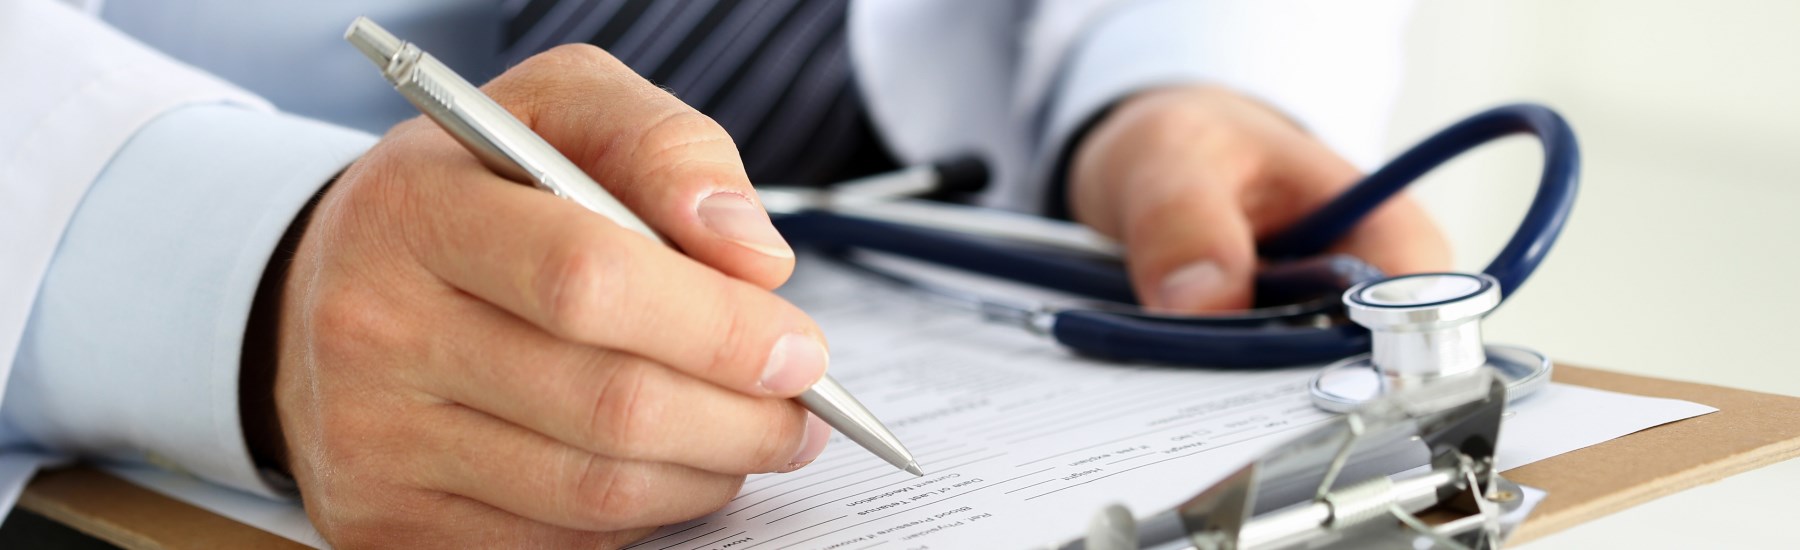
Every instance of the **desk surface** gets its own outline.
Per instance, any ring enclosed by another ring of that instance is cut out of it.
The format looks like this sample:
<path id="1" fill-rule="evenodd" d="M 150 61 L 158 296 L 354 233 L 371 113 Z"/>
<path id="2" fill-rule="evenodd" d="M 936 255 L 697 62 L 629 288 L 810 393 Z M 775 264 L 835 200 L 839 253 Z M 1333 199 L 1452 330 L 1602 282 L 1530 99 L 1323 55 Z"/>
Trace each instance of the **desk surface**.
<path id="1" fill-rule="evenodd" d="M 1633 394 L 1681 399 L 1717 407 L 1719 412 L 1661 426 L 1511 470 L 1504 475 L 1520 483 L 1545 489 L 1549 495 L 1511 540 L 1519 544 L 1669 494 L 1800 455 L 1800 398 L 1558 365 L 1555 377 L 1560 382 Z M 91 468 L 79 466 L 40 473 L 26 489 L 20 505 L 125 548 L 278 548 L 303 546 L 151 491 Z"/>

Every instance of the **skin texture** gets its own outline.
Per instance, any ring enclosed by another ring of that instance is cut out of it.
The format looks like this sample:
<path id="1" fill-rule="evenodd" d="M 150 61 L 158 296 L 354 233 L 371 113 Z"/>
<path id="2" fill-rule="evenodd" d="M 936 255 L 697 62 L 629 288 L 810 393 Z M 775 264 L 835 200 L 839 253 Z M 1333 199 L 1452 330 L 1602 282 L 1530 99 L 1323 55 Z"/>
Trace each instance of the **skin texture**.
<path id="1" fill-rule="evenodd" d="M 1282 229 L 1329 200 L 1362 177 L 1357 169 L 1288 119 L 1254 100 L 1216 86 L 1186 86 L 1145 91 L 1123 102 L 1096 125 L 1074 152 L 1069 183 L 1070 206 L 1076 219 L 1125 244 L 1131 277 L 1142 301 L 1153 308 L 1177 312 L 1199 312 L 1248 308 L 1256 265 L 1255 242 Z M 1450 254 L 1443 235 L 1418 204 L 1403 194 L 1374 211 L 1331 251 L 1353 254 L 1392 274 L 1448 269 Z"/>
<path id="2" fill-rule="evenodd" d="M 770 292 L 791 274 L 794 255 L 769 226 L 729 138 L 718 126 L 592 46 L 566 46 L 532 58 L 483 88 L 678 246 L 671 251 L 558 197 L 494 176 L 429 120 L 415 119 L 398 125 L 335 182 L 307 222 L 278 298 L 274 403 L 277 425 L 248 435 L 293 474 L 314 525 L 335 547 L 618 547 L 640 538 L 656 527 L 717 511 L 736 493 L 746 474 L 795 470 L 819 456 L 829 431 L 789 399 L 823 375 L 827 362 L 823 337 L 808 316 Z M 1078 147 L 1070 183 L 1072 205 L 1078 218 L 1127 244 L 1137 287 L 1155 307 L 1188 311 L 1241 307 L 1248 301 L 1255 237 L 1276 230 L 1355 180 L 1356 171 L 1297 127 L 1261 105 L 1219 88 L 1196 87 L 1149 91 L 1124 102 Z M 1392 272 L 1442 268 L 1447 256 L 1443 240 L 1415 204 L 1402 200 L 1380 210 L 1340 247 Z"/>
<path id="3" fill-rule="evenodd" d="M 740 213 L 758 206 L 731 141 L 720 127 L 593 47 L 570 46 L 535 57 L 483 88 L 682 248 L 668 249 L 560 198 L 493 175 L 429 120 L 401 123 L 343 175 L 316 207 L 284 286 L 275 395 L 288 461 L 311 519 L 329 541 L 339 547 L 610 547 L 641 537 L 654 527 L 704 514 L 725 505 L 749 473 L 793 470 L 819 454 L 829 431 L 789 399 L 824 374 L 825 352 L 818 328 L 799 310 L 768 291 L 790 275 L 793 257 L 783 242 L 741 243 L 769 221 Z M 795 360 L 774 380 L 762 375 L 772 358 Z M 703 201 L 720 193 L 743 209 Z"/>

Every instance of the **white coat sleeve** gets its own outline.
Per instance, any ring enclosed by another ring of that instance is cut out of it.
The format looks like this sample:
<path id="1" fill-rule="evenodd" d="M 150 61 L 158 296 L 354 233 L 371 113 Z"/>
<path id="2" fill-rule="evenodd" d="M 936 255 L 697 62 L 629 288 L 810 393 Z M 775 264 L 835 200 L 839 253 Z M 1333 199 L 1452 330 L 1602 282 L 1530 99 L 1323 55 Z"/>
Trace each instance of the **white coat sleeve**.
<path id="1" fill-rule="evenodd" d="M 0 116 L 0 275 L 0 371 L 11 371 L 0 406 L 6 449 L 34 449 L 172 466 L 233 487 L 270 494 L 248 457 L 237 411 L 237 376 L 245 321 L 255 289 L 277 240 L 309 196 L 374 140 L 370 136 L 275 113 L 262 99 L 156 52 L 88 17 L 49 0 L 0 0 L 0 71 L 11 83 Z"/>
<path id="2" fill-rule="evenodd" d="M 1329 0 L 1043 0 L 1035 2 L 970 2 L 959 0 L 863 0 L 852 5 L 849 39 L 859 83 L 879 132 L 892 152 L 906 162 L 922 162 L 969 152 L 981 154 L 995 170 L 996 180 L 981 200 L 986 205 L 1038 213 L 1059 213 L 1063 207 L 1059 187 L 1063 158 L 1088 125 L 1117 102 L 1147 88 L 1207 82 L 1235 89 L 1280 109 L 1359 165 L 1368 166 L 1379 152 L 1388 112 L 1399 87 L 1403 25 L 1411 4 L 1404 0 L 1345 2 Z"/>
<path id="3" fill-rule="evenodd" d="M 1341 154 L 1366 170 L 1379 160 L 1382 136 L 1400 87 L 1405 19 L 1412 6 L 1405 0 L 1350 2 L 1307 0 L 1241 2 L 1222 0 L 1133 0 L 1107 4 L 1078 1 L 1042 2 L 1025 32 L 1017 101 L 1041 115 L 1033 151 L 1035 179 L 1051 187 L 1058 185 L 1062 160 L 1086 126 L 1117 102 L 1139 91 L 1163 86 L 1202 83 L 1222 85 L 1262 101 L 1285 113 Z"/>

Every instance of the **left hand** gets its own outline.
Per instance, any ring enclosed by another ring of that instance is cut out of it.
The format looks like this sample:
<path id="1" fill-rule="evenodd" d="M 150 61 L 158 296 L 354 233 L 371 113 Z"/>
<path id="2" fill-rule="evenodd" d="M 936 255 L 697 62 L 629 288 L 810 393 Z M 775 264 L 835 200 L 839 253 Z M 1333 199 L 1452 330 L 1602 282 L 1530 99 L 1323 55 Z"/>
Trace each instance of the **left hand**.
<path id="1" fill-rule="evenodd" d="M 1258 267 L 1256 240 L 1276 233 L 1324 204 L 1362 177 L 1359 171 L 1293 122 L 1261 103 L 1216 86 L 1185 86 L 1144 91 L 1124 101 L 1097 124 L 1073 153 L 1068 197 L 1074 218 L 1123 243 L 1132 280 L 1142 304 L 1166 312 L 1199 312 L 1247 308 L 1251 303 L 1253 278 Z M 1377 209 L 1331 250 L 1354 255 L 1390 274 L 1448 269 L 1450 255 L 1445 238 L 1418 204 L 1402 193 Z"/>

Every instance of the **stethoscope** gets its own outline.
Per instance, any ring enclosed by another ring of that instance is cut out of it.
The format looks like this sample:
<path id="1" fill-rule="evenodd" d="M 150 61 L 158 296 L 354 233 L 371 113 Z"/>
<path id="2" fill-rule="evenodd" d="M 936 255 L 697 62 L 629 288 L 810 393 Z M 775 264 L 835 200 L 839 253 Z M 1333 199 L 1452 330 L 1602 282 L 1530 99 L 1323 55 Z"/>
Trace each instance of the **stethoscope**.
<path id="1" fill-rule="evenodd" d="M 1115 244 L 1071 223 L 919 199 L 923 195 L 976 188 L 987 178 L 979 163 L 964 160 L 919 167 L 822 189 L 759 188 L 763 201 L 792 245 L 818 250 L 883 279 L 1054 339 L 1075 353 L 1109 361 L 1158 363 L 1223 369 L 1272 368 L 1331 363 L 1314 378 L 1310 389 L 1315 405 L 1341 412 L 1384 392 L 1489 366 L 1507 380 L 1514 399 L 1546 385 L 1552 365 L 1543 354 L 1522 348 L 1483 345 L 1478 322 L 1520 286 L 1543 261 L 1568 219 L 1576 196 L 1579 150 L 1571 128 L 1556 112 L 1536 104 L 1514 104 L 1478 113 L 1425 139 L 1290 228 L 1257 245 L 1266 265 L 1256 276 L 1255 309 L 1219 315 L 1164 315 L 1139 309 Z M 1475 147 L 1512 134 L 1533 134 L 1543 146 L 1544 160 L 1537 193 L 1513 237 L 1481 273 L 1430 273 L 1391 277 L 1348 255 L 1320 255 L 1381 203 L 1439 165 Z M 855 259 L 868 252 L 896 255 L 1086 298 L 1054 305 L 1003 299 L 908 276 Z"/>

